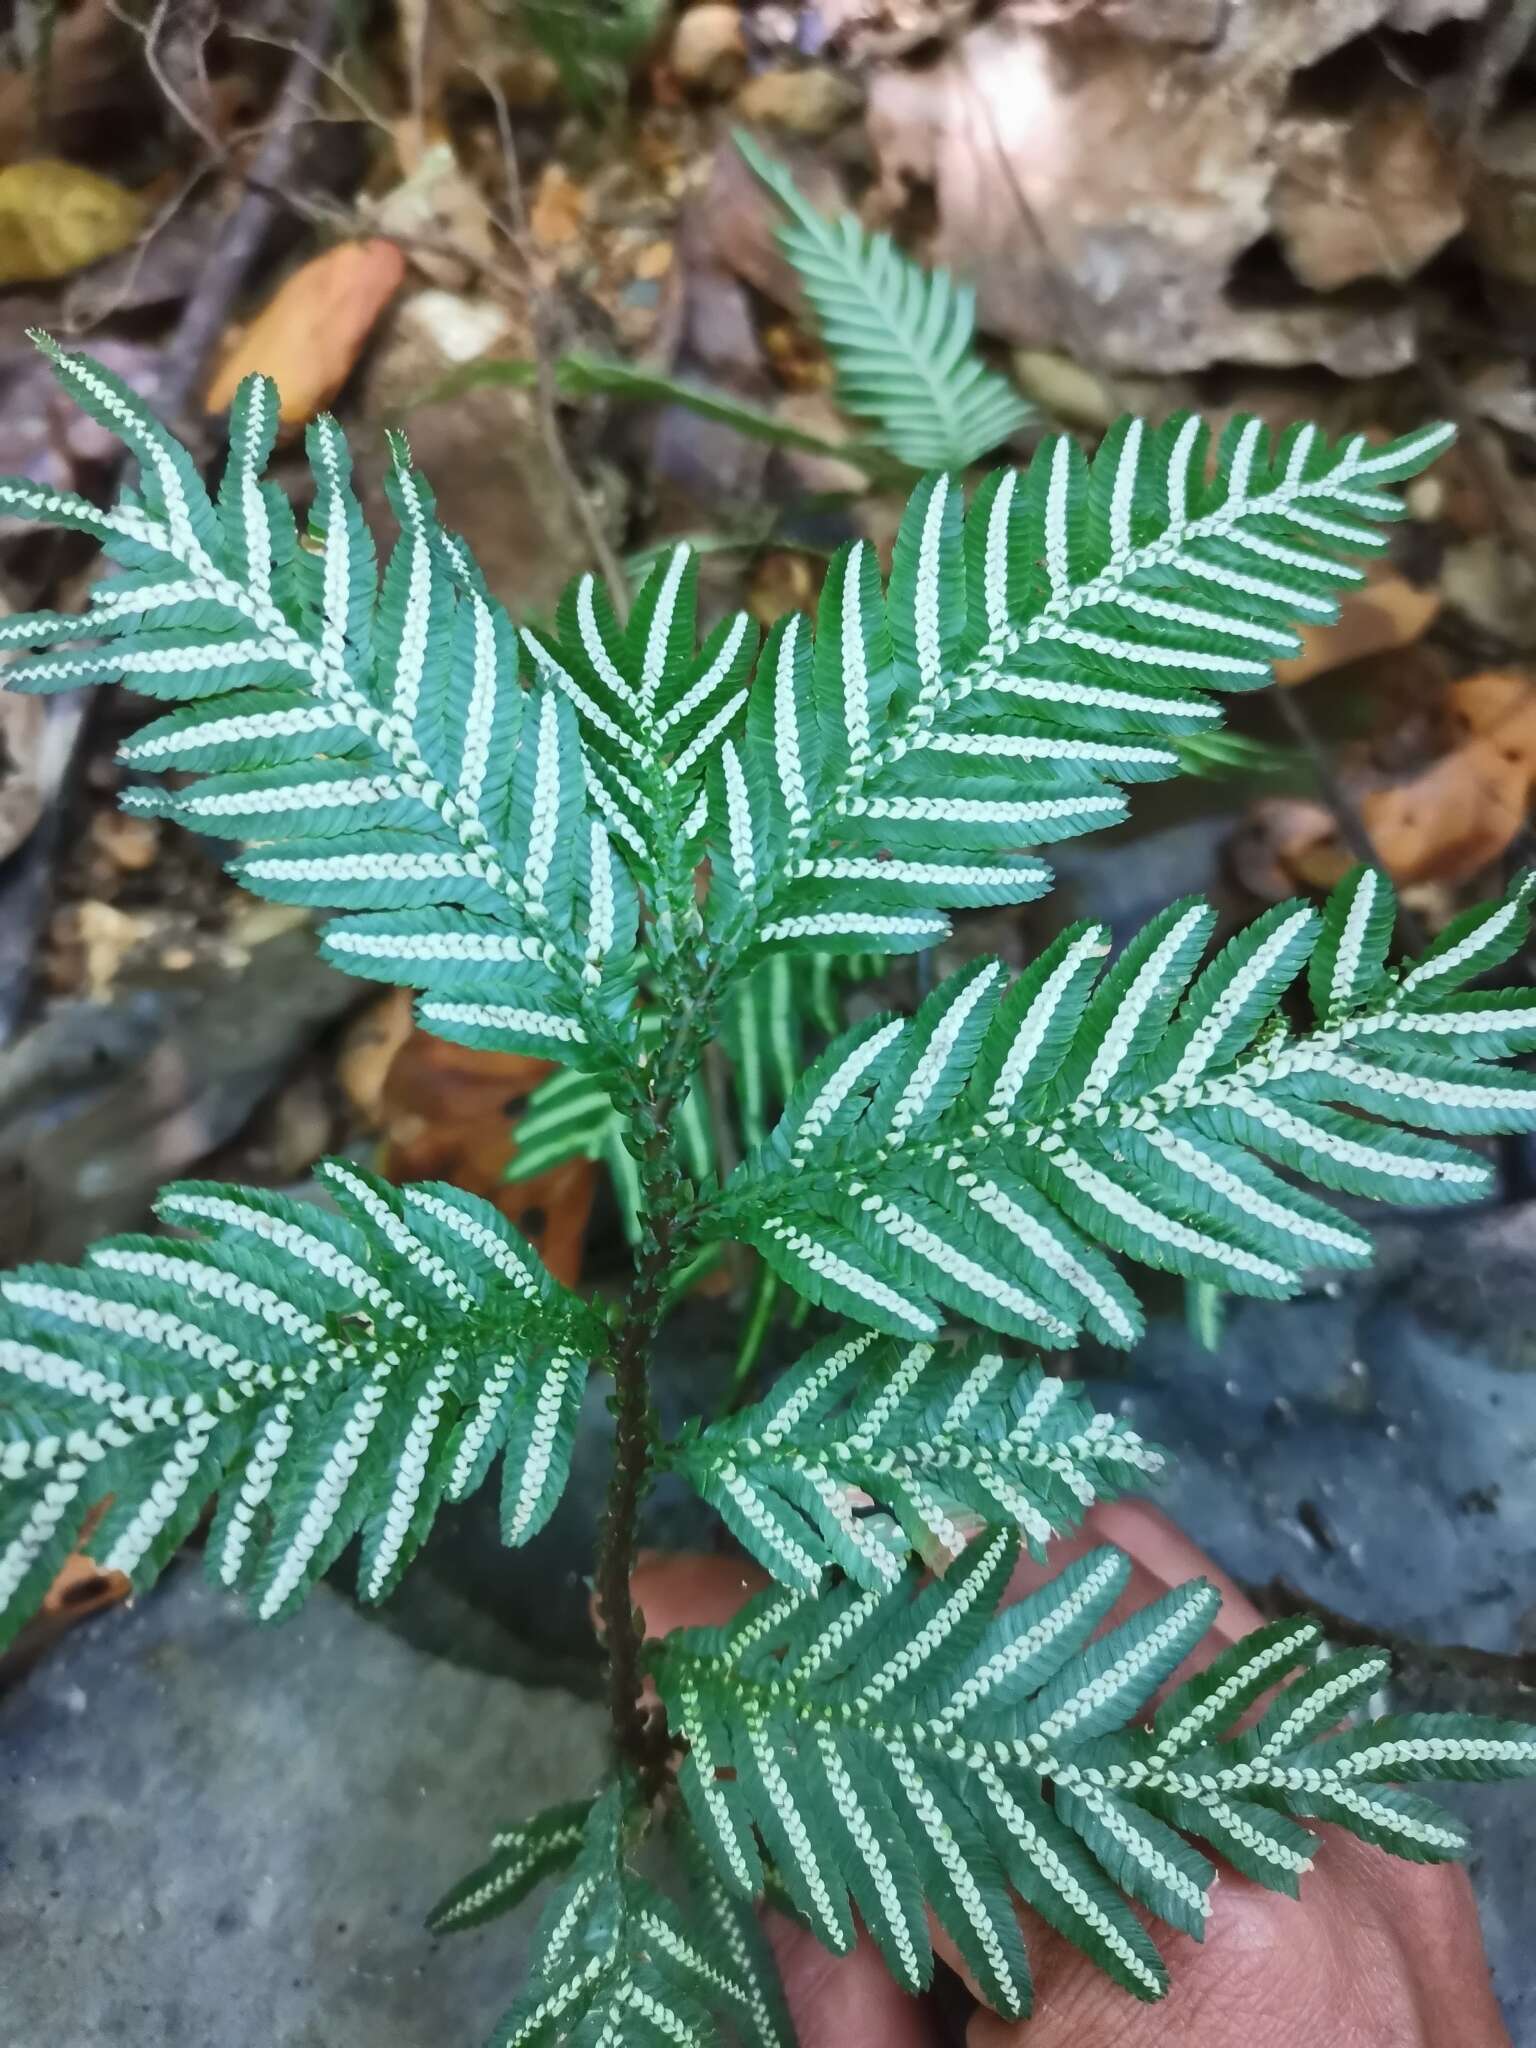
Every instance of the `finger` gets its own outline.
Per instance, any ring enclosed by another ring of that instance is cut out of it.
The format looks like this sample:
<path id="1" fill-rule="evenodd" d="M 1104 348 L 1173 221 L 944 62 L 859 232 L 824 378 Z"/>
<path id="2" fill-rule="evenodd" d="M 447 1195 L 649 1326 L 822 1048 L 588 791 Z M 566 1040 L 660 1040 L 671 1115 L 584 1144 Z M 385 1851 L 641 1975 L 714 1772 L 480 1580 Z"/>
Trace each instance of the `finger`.
<path id="1" fill-rule="evenodd" d="M 1510 2048 L 1484 1959 L 1470 1887 L 1462 1869 L 1399 1864 L 1332 1828 L 1323 1828 L 1320 1861 L 1295 1902 L 1232 1876 L 1217 1886 L 1205 1944 L 1160 1929 L 1158 1941 L 1171 1970 L 1167 1999 L 1151 2007 L 1138 2006 L 1051 1931 L 1038 1942 L 1035 2013 L 1025 2024 L 978 2012 L 969 2023 L 966 2048 L 1130 2048 L 1292 2048 L 1316 2042 L 1343 2048 Z"/>
<path id="2" fill-rule="evenodd" d="M 771 1910 L 764 1917 L 789 2004 L 799 2048 L 938 2048 L 939 2039 L 919 2004 L 896 1986 L 867 1935 L 861 1935 L 858 1946 L 847 1956 L 833 1956 L 809 1931 Z"/>
<path id="3" fill-rule="evenodd" d="M 641 1554 L 631 1578 L 631 1596 L 644 1617 L 646 1637 L 659 1639 L 681 1626 L 718 1626 L 729 1620 L 746 1600 L 769 1583 L 767 1576 L 752 1564 L 724 1556 L 654 1552 Z"/>
<path id="4" fill-rule="evenodd" d="M 1220 1648 L 1262 1625 L 1263 1617 L 1239 1586 L 1159 1509 L 1141 1500 L 1125 1500 L 1097 1504 L 1088 1510 L 1078 1531 L 1051 1544 L 1044 1562 L 1026 1556 L 1017 1567 L 1005 1595 L 1005 1606 L 1040 1588 L 1076 1559 L 1105 1543 L 1125 1551 L 1132 1563 L 1131 1577 L 1106 1626 L 1113 1625 L 1174 1586 L 1202 1576 L 1213 1584 L 1222 1599 L 1202 1664 Z"/>
<path id="5" fill-rule="evenodd" d="M 1124 1551 L 1133 1568 L 1125 1590 L 1099 1631 L 1115 1626 L 1175 1586 L 1203 1576 L 1215 1586 L 1223 1601 L 1211 1628 L 1159 1690 L 1166 1692 L 1206 1665 L 1225 1647 L 1262 1624 L 1263 1617 L 1234 1581 L 1161 1511 L 1145 1502 L 1130 1500 L 1094 1505 L 1077 1532 L 1052 1544 L 1043 1563 L 1029 1557 L 1020 1561 L 1004 1597 L 1008 1605 L 1050 1581 L 1074 1559 L 1107 1542 Z M 939 1928 L 934 1929 L 935 1951 L 961 1975 L 979 2001 L 982 1997 L 950 1938 Z M 1020 1920 L 1031 1955 L 1044 1943 L 1059 1941 L 1036 1915 L 1020 1906 Z M 998 2044 L 1015 2038 L 1006 2028 L 995 2037 Z M 972 2048 L 992 2048 L 973 2037 Z"/>

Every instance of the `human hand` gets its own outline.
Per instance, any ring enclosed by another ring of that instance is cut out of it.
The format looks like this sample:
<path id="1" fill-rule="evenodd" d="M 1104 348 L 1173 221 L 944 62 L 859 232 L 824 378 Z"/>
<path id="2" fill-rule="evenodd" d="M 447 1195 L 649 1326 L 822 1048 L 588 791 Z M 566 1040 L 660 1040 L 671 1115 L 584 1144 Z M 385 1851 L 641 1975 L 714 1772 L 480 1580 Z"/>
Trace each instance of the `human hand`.
<path id="1" fill-rule="evenodd" d="M 1020 1908 L 1036 1986 L 1034 2013 L 1029 2021 L 1006 2021 L 979 2009 L 968 2023 L 968 2048 L 1339 2048 L 1510 2048 L 1491 1987 L 1469 1881 L 1460 1865 L 1409 1865 L 1332 1828 L 1320 1828 L 1321 1853 L 1296 1902 L 1221 1868 L 1205 1942 L 1157 1928 L 1173 1984 L 1166 1999 L 1153 2007 L 1137 2003 L 1027 1909 Z M 849 1957 L 834 1957 L 800 1926 L 770 1911 L 767 1922 L 802 2048 L 940 2048 L 946 2038 L 925 2003 L 899 1991 L 866 1937 Z M 1240 1590 L 1154 1508 L 1124 1501 L 1093 1509 L 1078 1536 L 1052 1546 L 1049 1566 L 1021 1565 L 1006 1598 L 1015 1601 L 1095 1543 L 1112 1542 L 1134 1560 L 1132 1580 L 1110 1623 L 1190 1577 L 1206 1576 L 1224 1599 L 1214 1630 L 1170 1682 L 1171 1686 L 1262 1619 Z M 764 1581 L 754 1568 L 718 1557 L 648 1557 L 635 1573 L 634 1590 L 652 1636 L 686 1624 L 722 1623 Z M 954 1966 L 959 1961 L 941 1929 L 933 1928 L 935 1950 Z"/>

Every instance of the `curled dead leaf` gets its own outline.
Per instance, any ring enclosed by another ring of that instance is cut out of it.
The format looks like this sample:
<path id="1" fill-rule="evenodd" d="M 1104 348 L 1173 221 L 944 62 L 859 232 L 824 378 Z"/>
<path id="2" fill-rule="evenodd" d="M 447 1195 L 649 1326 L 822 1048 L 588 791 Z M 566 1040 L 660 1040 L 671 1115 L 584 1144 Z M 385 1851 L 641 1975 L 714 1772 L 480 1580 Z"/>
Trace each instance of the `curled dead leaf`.
<path id="1" fill-rule="evenodd" d="M 204 405 L 209 413 L 220 413 L 231 404 L 241 378 L 256 371 L 275 379 L 280 393 L 280 416 L 285 428 L 297 428 L 327 406 L 347 379 L 377 322 L 404 280 L 407 261 L 396 243 L 377 237 L 337 245 L 294 271 L 250 323 L 230 342 L 209 386 Z"/>
<path id="2" fill-rule="evenodd" d="M 1487 671 L 1452 685 L 1448 709 L 1463 738 L 1448 754 L 1406 784 L 1368 794 L 1360 807 L 1371 837 L 1391 875 L 1402 883 L 1467 881 L 1503 853 L 1526 824 L 1536 783 L 1536 688 L 1529 677 L 1517 671 Z"/>
<path id="3" fill-rule="evenodd" d="M 1451 686 L 1446 703 L 1456 743 L 1420 773 L 1391 786 L 1367 791 L 1358 797 L 1359 814 L 1380 862 L 1400 885 L 1456 885 L 1470 881 L 1503 855 L 1527 823 L 1536 786 L 1536 684 L 1523 672 L 1499 669 L 1467 677 Z M 1257 804 L 1233 854 L 1241 879 L 1258 894 L 1276 900 L 1298 886 L 1319 890 L 1333 885 L 1353 863 L 1330 810 L 1309 800 L 1277 797 Z"/>

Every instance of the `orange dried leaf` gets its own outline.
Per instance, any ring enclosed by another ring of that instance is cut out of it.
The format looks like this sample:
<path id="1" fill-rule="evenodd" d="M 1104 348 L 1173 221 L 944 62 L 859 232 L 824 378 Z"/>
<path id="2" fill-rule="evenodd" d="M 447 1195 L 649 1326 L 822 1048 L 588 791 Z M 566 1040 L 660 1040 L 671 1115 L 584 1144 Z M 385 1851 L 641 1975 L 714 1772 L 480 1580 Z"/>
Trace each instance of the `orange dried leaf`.
<path id="1" fill-rule="evenodd" d="M 1529 678 L 1514 671 L 1492 671 L 1468 677 L 1452 686 L 1449 708 L 1464 738 L 1452 751 L 1406 784 L 1366 795 L 1360 808 L 1372 840 L 1389 872 L 1401 883 L 1467 881 L 1503 853 L 1526 824 L 1536 786 L 1536 689 Z"/>
<path id="2" fill-rule="evenodd" d="M 555 1069 L 551 1063 L 524 1055 L 483 1052 L 447 1043 L 416 1029 L 397 1052 L 382 1090 L 382 1172 L 397 1182 L 439 1177 L 490 1201 L 533 1240 L 551 1274 L 569 1286 L 579 1281 L 583 1242 L 595 1191 L 596 1168 L 584 1158 L 567 1162 L 529 1180 L 508 1184 L 504 1172 L 515 1151 L 515 1125 L 528 1094 Z"/>
<path id="3" fill-rule="evenodd" d="M 1345 594 L 1338 623 L 1331 626 L 1301 626 L 1302 652 L 1275 665 L 1276 680 L 1294 686 L 1367 657 L 1400 650 L 1418 642 L 1438 615 L 1442 601 L 1440 589 L 1415 585 L 1391 567 L 1373 563 L 1367 581 Z"/>
<path id="4" fill-rule="evenodd" d="M 1485 671 L 1451 685 L 1446 701 L 1456 739 L 1450 750 L 1419 773 L 1391 787 L 1370 790 L 1358 797 L 1359 814 L 1379 861 L 1400 885 L 1465 884 L 1503 855 L 1527 822 L 1536 788 L 1536 683 L 1518 671 Z M 1331 887 L 1354 863 L 1329 810 L 1310 800 L 1283 797 L 1254 806 L 1252 831 L 1236 850 L 1244 880 L 1261 895 L 1279 898 L 1298 885 L 1316 890 Z"/>
<path id="5" fill-rule="evenodd" d="M 585 223 L 588 209 L 588 193 L 557 163 L 550 163 L 541 175 L 530 210 L 530 227 L 534 240 L 545 249 L 561 248 L 574 241 Z"/>
<path id="6" fill-rule="evenodd" d="M 247 327 L 230 342 L 209 387 L 205 402 L 208 413 L 220 413 L 231 404 L 241 378 L 256 371 L 274 378 L 280 391 L 280 420 L 290 429 L 301 425 L 326 407 L 345 383 L 377 322 L 404 280 L 407 260 L 397 244 L 381 237 L 339 244 L 291 274 Z"/>

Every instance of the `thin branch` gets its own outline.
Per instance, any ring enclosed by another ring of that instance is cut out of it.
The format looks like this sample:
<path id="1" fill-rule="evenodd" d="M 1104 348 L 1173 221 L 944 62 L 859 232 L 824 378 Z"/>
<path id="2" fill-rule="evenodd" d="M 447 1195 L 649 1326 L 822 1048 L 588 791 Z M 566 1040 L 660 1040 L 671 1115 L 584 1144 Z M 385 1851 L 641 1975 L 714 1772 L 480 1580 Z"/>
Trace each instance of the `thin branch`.
<path id="1" fill-rule="evenodd" d="M 595 565 L 600 569 L 621 622 L 628 618 L 629 586 L 622 565 L 571 462 L 559 422 L 559 396 L 551 350 L 547 306 L 533 276 L 529 219 L 507 101 L 498 81 L 483 75 L 481 81 L 493 104 L 502 153 L 511 230 L 528 268 L 530 309 L 535 370 L 534 402 L 546 451 L 583 532 Z"/>
<path id="2" fill-rule="evenodd" d="M 230 310 L 278 212 L 278 203 L 269 190 L 285 183 L 297 131 L 305 113 L 311 72 L 322 59 L 332 36 L 337 0 L 314 0 L 260 150 L 251 168 L 247 192 L 211 254 L 210 260 L 185 308 L 166 354 L 157 394 L 161 407 L 174 413 L 183 410 L 198 385 L 228 321 Z"/>
<path id="3" fill-rule="evenodd" d="M 49 744 L 53 751 L 52 798 L 37 826 L 8 864 L 0 892 L 0 1043 L 9 1037 L 18 1022 L 30 989 L 33 941 L 51 898 L 52 861 L 87 722 L 88 692 L 63 692 L 48 700 Z M 198 388 L 248 272 L 280 207 L 276 198 L 264 190 L 248 190 L 186 304 L 164 354 L 155 395 L 161 410 L 174 416 L 184 410 Z M 314 0 L 301 48 L 285 81 L 252 174 L 274 188 L 284 181 L 312 62 L 324 52 L 331 36 L 336 0 Z"/>
<path id="4" fill-rule="evenodd" d="M 158 0 L 147 24 L 141 24 L 121 4 L 121 0 L 106 0 L 107 13 L 141 37 L 146 68 L 164 100 L 204 145 L 215 163 L 227 154 L 228 145 L 184 96 L 172 78 L 162 58 L 160 46 L 165 29 L 171 24 L 173 0 Z M 199 66 L 205 97 L 207 92 L 206 72 Z"/>
<path id="5" fill-rule="evenodd" d="M 1358 862 L 1386 873 L 1386 866 L 1373 840 L 1363 814 L 1337 773 L 1327 748 L 1305 708 L 1296 687 L 1276 683 L 1272 691 L 1282 718 L 1302 750 L 1307 754 L 1323 803 L 1333 816 L 1341 841 Z M 1428 938 L 1416 913 L 1408 906 L 1399 904 L 1398 918 L 1404 937 L 1415 952 L 1423 949 Z"/>

